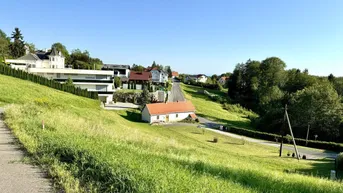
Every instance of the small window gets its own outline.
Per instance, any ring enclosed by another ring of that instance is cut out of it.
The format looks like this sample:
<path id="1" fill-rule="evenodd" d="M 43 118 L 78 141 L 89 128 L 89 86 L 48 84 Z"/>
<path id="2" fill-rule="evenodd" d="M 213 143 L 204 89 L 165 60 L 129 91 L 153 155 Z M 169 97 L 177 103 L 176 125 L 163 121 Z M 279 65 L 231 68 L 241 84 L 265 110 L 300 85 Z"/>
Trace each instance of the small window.
<path id="1" fill-rule="evenodd" d="M 176 118 L 178 118 L 178 114 L 176 114 Z"/>
<path id="2" fill-rule="evenodd" d="M 159 120 L 159 116 L 157 116 L 157 120 Z"/>

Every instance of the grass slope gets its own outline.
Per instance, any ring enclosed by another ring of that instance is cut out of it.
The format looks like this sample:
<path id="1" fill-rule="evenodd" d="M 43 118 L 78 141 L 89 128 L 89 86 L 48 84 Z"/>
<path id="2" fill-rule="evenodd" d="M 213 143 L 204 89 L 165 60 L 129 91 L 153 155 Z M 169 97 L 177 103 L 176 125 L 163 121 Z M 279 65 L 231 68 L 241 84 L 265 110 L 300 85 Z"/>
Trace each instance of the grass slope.
<path id="1" fill-rule="evenodd" d="M 136 122 L 140 116 L 137 112 L 123 112 L 106 111 L 101 109 L 97 101 L 76 96 L 22 80 L 0 75 L 0 104 L 5 105 L 5 120 L 33 159 L 44 166 L 57 184 L 62 187 L 68 192 L 343 192 L 343 187 L 342 183 L 330 181 L 322 177 L 327 177 L 333 163 L 324 161 L 298 161 L 291 159 L 277 157 L 277 149 L 262 146 L 223 136 L 210 132 L 202 134 L 202 130 L 189 126 L 151 126 L 145 123 Z M 219 137 L 219 143 L 210 142 L 214 136 Z M 40 125 L 43 119 L 45 123 L 45 129 Z"/>
<path id="2" fill-rule="evenodd" d="M 196 113 L 200 116 L 205 117 L 209 119 L 217 122 L 230 124 L 235 126 L 247 128 L 251 129 L 250 126 L 250 120 L 246 118 L 246 116 L 242 114 L 234 112 L 228 112 L 227 110 L 223 109 L 222 104 L 213 101 L 209 99 L 209 97 L 199 92 L 204 90 L 203 88 L 195 86 L 183 84 L 181 84 L 181 86 L 184 92 L 186 99 L 191 100 L 192 102 L 196 108 Z M 219 91 L 214 92 L 214 90 L 211 90 L 205 89 L 212 93 L 214 93 L 226 97 L 226 93 Z"/>

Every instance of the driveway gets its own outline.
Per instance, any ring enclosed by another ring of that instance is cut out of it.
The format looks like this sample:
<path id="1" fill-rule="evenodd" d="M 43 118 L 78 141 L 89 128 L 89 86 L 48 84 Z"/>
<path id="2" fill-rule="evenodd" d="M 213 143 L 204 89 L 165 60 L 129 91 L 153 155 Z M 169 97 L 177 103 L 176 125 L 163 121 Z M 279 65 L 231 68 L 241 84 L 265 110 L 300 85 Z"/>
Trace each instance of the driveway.
<path id="1" fill-rule="evenodd" d="M 4 193 L 23 192 L 37 193 L 40 192 L 53 192 L 53 190 L 50 181 L 45 177 L 46 175 L 36 166 L 25 164 L 21 161 L 24 157 L 24 153 L 16 143 L 16 140 L 10 130 L 6 126 L 1 118 L 3 111 L 0 107 L 0 192 Z"/>
<path id="2" fill-rule="evenodd" d="M 179 82 L 174 81 L 173 84 L 171 91 L 170 97 L 169 95 L 168 98 L 168 102 L 174 102 L 181 101 L 185 101 L 185 97 L 184 96 Z"/>
<path id="3" fill-rule="evenodd" d="M 218 128 L 219 124 L 215 122 L 202 117 L 198 117 L 200 123 L 204 125 L 206 130 L 212 131 L 217 133 L 231 137 L 240 139 L 244 139 L 246 141 L 260 144 L 274 147 L 279 148 L 280 148 L 280 143 L 252 138 L 235 134 L 233 133 L 222 131 L 213 128 Z M 307 159 L 315 159 L 332 158 L 336 158 L 337 154 L 337 153 L 330 151 L 324 150 L 305 147 L 299 146 L 297 146 L 299 154 L 302 156 L 302 155 L 306 155 Z M 294 147 L 293 145 L 289 144 L 284 144 L 283 147 L 283 151 L 286 152 L 295 152 Z"/>

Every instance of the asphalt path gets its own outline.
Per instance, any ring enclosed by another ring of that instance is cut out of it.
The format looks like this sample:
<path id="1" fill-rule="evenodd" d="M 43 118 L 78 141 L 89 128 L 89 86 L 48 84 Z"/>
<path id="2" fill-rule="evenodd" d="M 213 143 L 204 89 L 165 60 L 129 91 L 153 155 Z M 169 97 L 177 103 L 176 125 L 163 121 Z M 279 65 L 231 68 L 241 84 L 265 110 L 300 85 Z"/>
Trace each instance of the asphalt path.
<path id="1" fill-rule="evenodd" d="M 184 95 L 180 86 L 180 83 L 175 81 L 174 80 L 173 85 L 171 91 L 171 92 L 170 96 L 168 96 L 168 102 L 172 102 L 185 101 L 185 99 Z"/>
<path id="2" fill-rule="evenodd" d="M 0 108 L 0 192 L 2 193 L 27 192 L 32 193 L 53 192 L 50 180 L 46 178 L 46 174 L 39 169 L 38 167 L 23 163 L 22 160 L 24 156 L 24 152 L 20 148 L 20 146 L 16 144 L 16 140 L 10 130 L 6 126 L 2 119 L 3 108 Z"/>

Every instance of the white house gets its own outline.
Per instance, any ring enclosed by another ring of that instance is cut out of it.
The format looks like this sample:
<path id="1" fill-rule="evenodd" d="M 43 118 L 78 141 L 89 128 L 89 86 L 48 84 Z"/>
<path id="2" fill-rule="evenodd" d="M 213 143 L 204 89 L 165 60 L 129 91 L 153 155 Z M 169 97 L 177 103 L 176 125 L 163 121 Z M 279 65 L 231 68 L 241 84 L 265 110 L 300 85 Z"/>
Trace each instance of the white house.
<path id="1" fill-rule="evenodd" d="M 155 68 L 150 71 L 152 75 L 152 82 L 157 83 L 164 83 L 168 81 L 168 73 L 162 70 L 159 70 Z"/>
<path id="2" fill-rule="evenodd" d="M 142 111 L 142 120 L 150 123 L 159 122 L 171 122 L 180 121 L 189 117 L 195 118 L 195 108 L 191 102 L 189 101 L 184 101 L 180 102 L 160 103 L 147 104 Z"/>
<path id="3" fill-rule="evenodd" d="M 98 92 L 99 99 L 105 103 L 113 102 L 113 71 L 91 70 L 72 69 L 68 68 L 64 68 L 64 58 L 61 53 L 56 51 L 57 50 L 53 48 L 51 52 L 37 52 L 36 54 L 30 53 L 17 59 L 5 60 L 6 63 L 9 63 L 12 68 L 20 69 L 28 72 L 29 73 L 35 74 L 58 81 L 64 83 L 70 77 L 73 81 L 74 85 L 83 89 L 87 89 L 89 91 Z"/>
<path id="4" fill-rule="evenodd" d="M 207 76 L 203 74 L 198 74 L 200 75 L 189 75 L 185 77 L 187 78 L 185 78 L 187 82 L 193 80 L 195 82 L 200 82 L 205 83 L 207 80 Z"/>
<path id="5" fill-rule="evenodd" d="M 47 52 L 39 51 L 34 54 L 35 53 L 28 53 L 25 55 L 17 59 L 6 59 L 5 61 L 6 63 L 10 63 L 13 68 L 25 70 L 27 68 L 55 68 L 62 69 L 64 68 L 65 60 L 64 56 L 54 48 L 49 52 Z"/>

